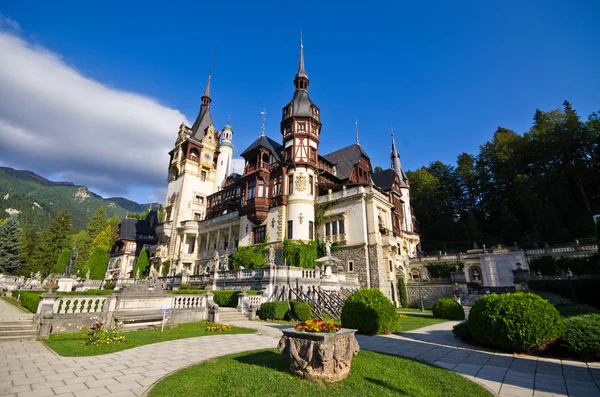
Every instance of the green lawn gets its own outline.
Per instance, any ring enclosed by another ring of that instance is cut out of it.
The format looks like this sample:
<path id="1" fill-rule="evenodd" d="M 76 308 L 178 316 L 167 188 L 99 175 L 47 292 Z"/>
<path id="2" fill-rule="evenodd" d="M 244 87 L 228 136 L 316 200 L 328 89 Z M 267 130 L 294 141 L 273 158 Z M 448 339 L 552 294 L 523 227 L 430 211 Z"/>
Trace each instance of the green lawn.
<path id="1" fill-rule="evenodd" d="M 404 332 L 428 326 L 448 321 L 450 320 L 429 317 L 410 315 L 406 315 L 409 317 L 405 319 L 399 319 L 399 325 L 395 332 L 396 333 Z"/>
<path id="2" fill-rule="evenodd" d="M 20 310 L 25 313 L 32 314 L 27 308 L 23 307 L 19 302 L 12 298 L 5 297 L 1 297 L 1 299 L 10 304 L 14 306 Z"/>
<path id="3" fill-rule="evenodd" d="M 213 359 L 181 370 L 159 382 L 149 393 L 149 397 L 159 397 L 174 396 L 189 397 L 224 396 L 228 397 L 243 396 L 260 396 L 264 397 L 285 396 L 342 396 L 346 397 L 359 396 L 374 396 L 455 397 L 490 397 L 490 393 L 478 385 L 450 371 L 412 360 L 363 350 L 353 359 L 350 374 L 346 380 L 336 383 L 311 382 L 288 373 L 290 358 L 274 349 L 241 353 Z"/>
<path id="4" fill-rule="evenodd" d="M 396 311 L 401 312 L 421 312 L 420 308 L 400 308 Z M 425 309 L 423 312 L 423 313 L 427 313 L 431 314 L 433 312 L 430 310 Z"/>
<path id="5" fill-rule="evenodd" d="M 83 332 L 64 334 L 53 334 L 44 342 L 60 356 L 86 356 L 106 354 L 144 345 L 178 339 L 211 335 L 232 334 L 255 333 L 257 330 L 232 326 L 231 331 L 221 332 L 210 332 L 205 329 L 205 322 L 200 322 L 179 324 L 178 326 L 165 328 L 162 334 L 159 329 L 151 329 L 125 332 L 126 340 L 122 343 L 103 346 L 85 346 L 88 332 Z"/>

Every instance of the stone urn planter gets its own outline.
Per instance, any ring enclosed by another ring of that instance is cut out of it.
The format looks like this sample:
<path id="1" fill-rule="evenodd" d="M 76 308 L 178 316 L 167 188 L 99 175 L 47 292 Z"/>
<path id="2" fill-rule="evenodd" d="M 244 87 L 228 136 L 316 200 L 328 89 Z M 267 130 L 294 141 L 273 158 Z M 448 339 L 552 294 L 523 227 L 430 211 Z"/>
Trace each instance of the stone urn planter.
<path id="1" fill-rule="evenodd" d="M 283 335 L 278 346 L 279 351 L 290 356 L 291 360 L 290 371 L 294 374 L 307 379 L 335 382 L 345 379 L 349 373 L 353 356 L 358 354 L 359 346 L 355 336 L 356 330 L 343 328 L 335 333 L 317 333 L 296 331 L 291 328 L 282 330 Z"/>

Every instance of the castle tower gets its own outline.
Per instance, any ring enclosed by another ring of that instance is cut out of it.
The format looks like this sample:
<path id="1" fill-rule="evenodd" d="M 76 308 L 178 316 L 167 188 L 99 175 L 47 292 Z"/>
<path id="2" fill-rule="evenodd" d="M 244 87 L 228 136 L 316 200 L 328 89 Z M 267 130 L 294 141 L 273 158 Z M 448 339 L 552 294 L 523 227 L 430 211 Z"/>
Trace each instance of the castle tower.
<path id="1" fill-rule="evenodd" d="M 219 153 L 217 158 L 215 180 L 214 192 L 220 191 L 226 178 L 232 171 L 232 159 L 234 148 L 233 150 L 232 141 L 233 131 L 228 121 L 228 124 L 223 129 L 221 133 L 221 141 L 219 147 Z"/>
<path id="2" fill-rule="evenodd" d="M 315 172 L 318 165 L 318 147 L 321 128 L 320 111 L 311 101 L 308 94 L 309 80 L 304 67 L 304 57 L 302 40 L 301 38 L 299 66 L 294 81 L 295 91 L 291 102 L 283 108 L 282 120 L 280 125 L 287 168 L 287 182 L 285 187 L 287 195 L 287 215 L 286 236 L 288 239 L 308 241 L 314 238 L 314 206 L 316 194 L 316 177 Z"/>
<path id="3" fill-rule="evenodd" d="M 402 196 L 403 221 L 402 230 L 413 232 L 412 213 L 410 203 L 410 196 L 409 181 L 401 166 L 400 157 L 396 147 L 394 135 L 394 131 L 392 129 L 392 146 L 390 158 L 392 167 L 400 179 L 400 189 Z"/>

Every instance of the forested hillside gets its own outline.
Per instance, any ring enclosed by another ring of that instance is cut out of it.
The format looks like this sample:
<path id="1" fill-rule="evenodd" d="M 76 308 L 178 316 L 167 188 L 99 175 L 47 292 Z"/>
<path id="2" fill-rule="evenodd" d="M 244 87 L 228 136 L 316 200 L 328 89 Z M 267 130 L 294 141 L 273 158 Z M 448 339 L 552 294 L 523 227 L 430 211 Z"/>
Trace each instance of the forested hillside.
<path id="1" fill-rule="evenodd" d="M 96 210 L 102 205 L 107 205 L 107 217 L 117 216 L 122 219 L 129 212 L 144 212 L 147 205 L 139 204 L 129 200 L 120 198 L 104 199 L 83 186 L 77 186 L 69 182 L 52 182 L 30 171 L 15 170 L 7 167 L 0 167 L 0 220 L 18 211 L 20 222 L 37 232 L 42 232 L 61 209 L 68 209 L 72 217 L 73 229 L 78 230 L 83 229 Z M 126 208 L 118 204 L 123 203 Z"/>
<path id="2" fill-rule="evenodd" d="M 407 173 L 411 184 L 411 202 L 422 239 L 423 251 L 442 251 L 464 250 L 472 247 L 474 243 L 492 245 L 499 243 L 510 245 L 516 242 L 523 247 L 579 240 L 583 242 L 594 240 L 594 224 L 591 215 L 600 213 L 600 116 L 594 112 L 585 120 L 581 120 L 569 102 L 565 102 L 562 108 L 550 111 L 537 110 L 534 114 L 532 128 L 523 134 L 499 126 L 492 139 L 481 146 L 478 154 L 461 153 L 454 164 L 447 164 L 437 161 Z"/>

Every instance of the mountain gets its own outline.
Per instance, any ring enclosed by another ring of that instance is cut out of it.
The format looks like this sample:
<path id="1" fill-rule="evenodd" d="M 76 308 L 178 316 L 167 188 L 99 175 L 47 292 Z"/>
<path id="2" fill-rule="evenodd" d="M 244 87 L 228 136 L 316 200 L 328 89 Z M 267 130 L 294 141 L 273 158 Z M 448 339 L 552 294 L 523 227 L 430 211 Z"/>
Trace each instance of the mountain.
<path id="1" fill-rule="evenodd" d="M 139 204 L 123 198 L 117 198 L 105 199 L 90 191 L 87 187 L 76 185 L 71 182 L 53 182 L 30 171 L 13 169 L 6 167 L 0 167 L 0 219 L 10 214 L 18 213 L 21 220 L 32 227 L 37 231 L 43 231 L 59 210 L 66 208 L 71 212 L 74 230 L 84 229 L 88 220 L 100 205 L 107 205 L 107 217 L 115 215 L 122 219 L 127 213 L 136 212 L 144 212 L 149 204 Z"/>

